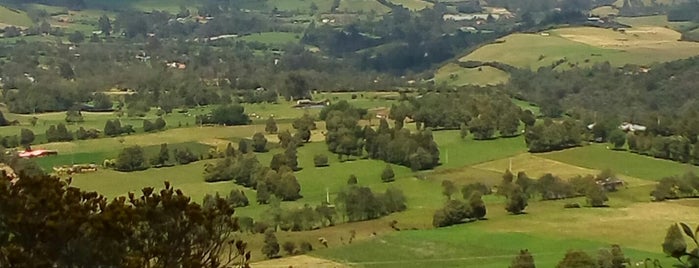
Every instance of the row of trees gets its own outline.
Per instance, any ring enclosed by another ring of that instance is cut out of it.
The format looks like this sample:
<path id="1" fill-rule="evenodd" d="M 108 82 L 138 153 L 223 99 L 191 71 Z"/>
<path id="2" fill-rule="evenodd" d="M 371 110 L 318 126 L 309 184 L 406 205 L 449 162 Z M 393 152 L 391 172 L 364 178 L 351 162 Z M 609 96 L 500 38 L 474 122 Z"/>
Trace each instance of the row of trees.
<path id="1" fill-rule="evenodd" d="M 401 190 L 396 188 L 390 187 L 383 193 L 373 193 L 371 188 L 354 184 L 350 184 L 339 192 L 335 201 L 335 205 L 338 212 L 343 218 L 350 222 L 370 220 L 379 218 L 395 212 L 403 211 L 407 209 L 406 198 Z"/>
<path id="2" fill-rule="evenodd" d="M 144 149 L 138 145 L 125 148 L 119 153 L 116 159 L 112 160 L 105 160 L 105 166 L 112 167 L 116 170 L 126 172 L 145 170 L 152 166 L 155 167 L 162 167 L 170 165 L 171 155 L 167 143 L 161 144 L 159 152 L 148 160 Z M 190 148 L 178 149 L 176 148 L 173 153 L 174 159 L 177 164 L 184 165 L 200 160 L 200 157 L 193 153 Z"/>
<path id="3" fill-rule="evenodd" d="M 545 174 L 536 180 L 529 178 L 525 172 L 519 172 L 516 176 L 507 170 L 503 176 L 503 180 L 498 187 L 498 193 L 503 195 L 509 197 L 512 192 L 522 193 L 528 198 L 535 196 L 539 196 L 542 200 L 552 200 L 563 199 L 580 196 L 585 196 L 589 206 L 594 207 L 603 207 L 608 199 L 606 195 L 606 191 L 616 191 L 618 185 L 614 174 L 610 170 L 606 170 L 596 175 L 575 176 L 567 181 L 551 174 Z M 607 185 L 603 184 L 608 181 Z"/>
<path id="4" fill-rule="evenodd" d="M 544 152 L 569 148 L 582 145 L 585 135 L 585 127 L 579 121 L 567 118 L 561 122 L 556 122 L 550 119 L 547 119 L 542 122 L 526 128 L 525 133 L 525 141 L 530 152 Z"/>
<path id="5" fill-rule="evenodd" d="M 564 258 L 557 263 L 556 268 L 622 268 L 632 266 L 631 260 L 624 255 L 622 248 L 618 245 L 611 245 L 610 248 L 602 248 L 598 250 L 596 257 L 591 256 L 588 252 L 577 250 L 570 250 L 565 254 Z M 519 254 L 512 260 L 510 268 L 535 268 L 536 266 L 534 258 L 528 250 L 521 250 Z M 648 263 L 644 262 L 647 268 Z"/>
<path id="6" fill-rule="evenodd" d="M 487 212 L 485 204 L 482 198 L 483 194 L 482 190 L 477 190 L 478 185 L 468 185 L 463 187 L 462 191 L 464 198 L 463 200 L 457 199 L 451 199 L 452 193 L 456 191 L 456 188 L 451 181 L 446 180 L 442 182 L 443 192 L 448 198 L 443 208 L 436 211 L 433 216 L 433 221 L 432 223 L 434 227 L 443 227 L 461 223 L 484 219 Z"/>
<path id="7" fill-rule="evenodd" d="M 651 193 L 651 195 L 654 201 L 662 201 L 671 199 L 690 198 L 697 197 L 699 192 L 699 177 L 693 173 L 689 172 L 681 176 L 664 177 L 659 182 Z"/>

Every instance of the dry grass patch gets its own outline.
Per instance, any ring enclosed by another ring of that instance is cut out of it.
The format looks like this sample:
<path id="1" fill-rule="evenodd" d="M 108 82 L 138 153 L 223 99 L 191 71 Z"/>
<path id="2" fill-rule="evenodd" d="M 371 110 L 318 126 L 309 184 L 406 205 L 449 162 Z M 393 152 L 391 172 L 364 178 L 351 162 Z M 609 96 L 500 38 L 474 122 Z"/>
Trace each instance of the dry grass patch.
<path id="1" fill-rule="evenodd" d="M 329 268 L 339 268 L 350 267 L 345 265 L 332 261 L 306 255 L 301 255 L 299 256 L 295 256 L 278 259 L 269 260 L 258 262 L 252 264 L 253 267 L 268 268 L 277 268 L 300 267 L 306 267 Z"/>

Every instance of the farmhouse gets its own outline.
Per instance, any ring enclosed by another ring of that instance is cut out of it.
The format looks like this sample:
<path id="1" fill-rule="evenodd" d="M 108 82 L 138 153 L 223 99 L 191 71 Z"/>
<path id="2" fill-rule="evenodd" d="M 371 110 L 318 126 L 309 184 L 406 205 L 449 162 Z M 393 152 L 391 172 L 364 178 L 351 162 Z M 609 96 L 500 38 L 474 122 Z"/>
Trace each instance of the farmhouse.
<path id="1" fill-rule="evenodd" d="M 46 150 L 42 149 L 34 150 L 29 149 L 20 153 L 17 155 L 21 158 L 31 158 L 47 156 L 53 155 L 57 155 L 58 153 L 57 151 L 53 150 Z"/>
<path id="2" fill-rule="evenodd" d="M 302 100 L 297 100 L 297 104 L 292 107 L 295 108 L 321 108 L 330 105 L 330 101 L 327 99 L 319 101 L 313 101 L 306 99 L 300 99 Z"/>
<path id="3" fill-rule="evenodd" d="M 625 131 L 629 131 L 633 132 L 638 131 L 644 131 L 648 128 L 646 126 L 635 124 L 630 123 L 626 122 L 623 122 L 619 127 L 619 129 L 621 129 Z"/>

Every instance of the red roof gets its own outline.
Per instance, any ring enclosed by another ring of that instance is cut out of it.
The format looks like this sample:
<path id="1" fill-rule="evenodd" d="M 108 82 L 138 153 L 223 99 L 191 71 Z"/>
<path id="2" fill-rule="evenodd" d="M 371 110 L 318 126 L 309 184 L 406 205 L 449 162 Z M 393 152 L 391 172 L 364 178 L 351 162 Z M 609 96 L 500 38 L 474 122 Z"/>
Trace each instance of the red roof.
<path id="1" fill-rule="evenodd" d="M 22 152 L 20 152 L 18 156 L 24 158 L 29 158 L 38 157 L 42 156 L 49 155 L 57 154 L 57 151 L 53 150 L 49 150 L 40 149 L 36 150 L 29 150 Z"/>

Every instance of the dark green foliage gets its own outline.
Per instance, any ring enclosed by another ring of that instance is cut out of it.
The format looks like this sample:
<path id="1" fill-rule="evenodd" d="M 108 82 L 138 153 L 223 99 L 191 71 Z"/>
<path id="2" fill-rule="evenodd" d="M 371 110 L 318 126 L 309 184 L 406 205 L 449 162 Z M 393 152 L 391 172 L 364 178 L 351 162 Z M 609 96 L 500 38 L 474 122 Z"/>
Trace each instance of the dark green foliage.
<path id="1" fill-rule="evenodd" d="M 310 242 L 304 241 L 305 242 L 301 242 L 299 248 L 302 254 L 303 253 L 307 253 L 313 251 L 313 248 Z"/>
<path id="2" fill-rule="evenodd" d="M 194 162 L 198 161 L 199 159 L 189 148 L 185 148 L 183 149 L 175 149 L 174 152 L 174 157 L 176 162 L 181 165 L 185 165 Z"/>
<path id="3" fill-rule="evenodd" d="M 287 255 L 294 255 L 296 248 L 296 244 L 292 241 L 287 241 L 282 244 L 282 247 L 284 251 L 285 251 Z"/>
<path id="4" fill-rule="evenodd" d="M 461 192 L 464 199 L 467 199 L 471 197 L 472 193 L 476 192 L 476 191 L 481 193 L 485 195 L 488 195 L 492 193 L 491 188 L 486 185 L 482 183 L 472 183 L 470 184 L 465 185 L 461 188 Z"/>
<path id="5" fill-rule="evenodd" d="M 519 254 L 513 259 L 511 264 L 509 268 L 536 268 L 533 256 L 529 253 L 529 251 L 525 249 L 526 250 L 521 250 Z"/>
<path id="6" fill-rule="evenodd" d="M 0 227 L 0 252 L 4 253 L 0 261 L 0 267 L 172 267 L 185 262 L 198 267 L 226 267 L 230 264 L 243 262 L 243 267 L 250 259 L 242 241 L 232 241 L 228 238 L 239 230 L 233 218 L 234 210 L 223 200 L 214 200 L 211 206 L 203 207 L 193 202 L 179 190 L 172 188 L 166 181 L 164 189 L 144 188 L 140 193 L 110 200 L 93 192 L 85 192 L 57 178 L 44 175 L 28 176 L 26 172 L 20 172 L 23 177 L 14 184 L 3 184 L 0 188 Z"/>
<path id="7" fill-rule="evenodd" d="M 249 205 L 249 201 L 245 193 L 241 190 L 233 189 L 224 199 L 228 204 L 230 206 L 234 208 L 241 207 L 245 207 Z M 215 200 L 219 200 L 221 198 L 217 192 L 214 196 L 207 194 L 204 199 L 203 206 L 206 207 L 210 205 L 214 205 Z"/>
<path id="8" fill-rule="evenodd" d="M 83 122 L 84 120 L 81 111 L 71 109 L 66 112 L 66 116 L 65 121 L 68 123 L 76 123 Z"/>
<path id="9" fill-rule="evenodd" d="M 670 256 L 674 258 L 679 258 L 683 256 L 687 250 L 687 246 L 686 242 L 679 225 L 678 224 L 674 224 L 669 227 L 664 241 L 662 245 L 663 252 Z"/>
<path id="10" fill-rule="evenodd" d="M 527 128 L 525 134 L 525 140 L 530 152 L 544 152 L 563 149 L 581 145 L 584 128 L 580 122 L 570 119 L 566 119 L 561 123 L 552 122 L 550 121 L 535 125 Z"/>
<path id="11" fill-rule="evenodd" d="M 482 219 L 485 218 L 487 212 L 485 204 L 483 200 L 482 199 L 482 194 L 477 191 L 472 193 L 470 198 L 469 199 L 469 203 L 471 214 L 472 212 L 471 217 L 478 219 Z"/>
<path id="12" fill-rule="evenodd" d="M 301 141 L 305 142 L 309 142 L 311 137 L 311 130 L 316 130 L 316 125 L 313 117 L 308 114 L 304 114 L 301 118 L 295 119 L 291 126 L 297 131 L 294 137 Z"/>
<path id="13" fill-rule="evenodd" d="M 609 142 L 613 145 L 615 149 L 622 149 L 623 147 L 626 143 L 626 133 L 618 129 L 616 129 L 609 134 Z"/>
<path id="14" fill-rule="evenodd" d="M 156 167 L 164 166 L 169 160 L 170 159 L 170 155 L 169 150 L 166 143 L 161 144 L 161 145 L 159 153 L 150 160 L 150 164 Z"/>
<path id="15" fill-rule="evenodd" d="M 288 129 L 282 132 L 281 132 L 277 135 L 280 141 L 280 146 L 285 149 L 289 147 L 290 144 L 295 143 L 294 138 L 291 134 Z"/>
<path id="16" fill-rule="evenodd" d="M 35 136 L 33 132 L 31 130 L 24 128 L 23 127 L 20 131 L 20 138 L 19 143 L 24 146 L 27 147 L 35 140 Z"/>
<path id="17" fill-rule="evenodd" d="M 697 189 L 699 189 L 699 177 L 690 172 L 680 177 L 678 176 L 662 178 L 651 193 L 654 201 L 663 201 L 669 199 L 674 199 L 692 197 L 696 196 Z"/>
<path id="18" fill-rule="evenodd" d="M 604 249 L 600 249 L 597 261 L 600 268 L 623 268 L 631 266 L 630 259 L 626 258 L 620 246 L 618 245 L 612 245 L 610 250 Z"/>
<path id="19" fill-rule="evenodd" d="M 314 166 L 317 167 L 324 167 L 329 166 L 328 157 L 324 154 L 318 154 L 314 156 Z"/>
<path id="20" fill-rule="evenodd" d="M 50 126 L 47 130 L 45 134 L 48 142 L 57 142 L 72 141 L 73 137 L 72 133 L 69 132 L 67 128 L 63 123 L 59 123 L 57 127 L 53 125 Z"/>
<path id="21" fill-rule="evenodd" d="M 451 200 L 453 194 L 457 192 L 457 188 L 453 182 L 449 180 L 443 180 L 441 184 L 442 188 L 442 193 L 446 198 L 447 196 L 447 200 Z"/>
<path id="22" fill-rule="evenodd" d="M 300 169 L 298 166 L 297 147 L 294 145 L 290 145 L 292 146 L 287 147 L 285 151 L 284 150 L 285 165 L 291 169 L 292 171 L 296 171 Z"/>
<path id="23" fill-rule="evenodd" d="M 347 184 L 350 185 L 356 185 L 358 182 L 358 178 L 353 174 L 351 174 L 348 179 Z"/>
<path id="24" fill-rule="evenodd" d="M 269 117 L 267 121 L 266 120 L 265 132 L 269 134 L 275 134 L 278 132 L 278 128 L 275 120 L 273 117 Z"/>
<path id="25" fill-rule="evenodd" d="M 381 176 L 381 180 L 384 182 L 390 182 L 395 181 L 395 175 L 393 170 L 391 166 L 390 165 L 386 165 L 386 166 L 382 172 Z"/>
<path id="26" fill-rule="evenodd" d="M 268 258 L 272 258 L 278 255 L 280 248 L 280 246 L 277 240 L 274 230 L 270 229 L 267 229 L 264 233 L 264 244 L 262 248 L 262 253 Z"/>
<path id="27" fill-rule="evenodd" d="M 147 120 L 143 120 L 143 131 L 146 132 L 152 132 L 156 130 L 153 123 L 149 120 L 145 119 Z"/>
<path id="28" fill-rule="evenodd" d="M 99 137 L 99 131 L 95 129 L 92 129 L 86 130 L 82 127 L 80 127 L 75 133 L 75 138 L 79 140 L 95 139 Z M 48 133 L 47 136 L 48 138 Z"/>
<path id="29" fill-rule="evenodd" d="M 238 151 L 242 154 L 248 154 L 251 150 L 250 141 L 246 139 L 241 139 L 238 144 Z"/>
<path id="30" fill-rule="evenodd" d="M 464 139 L 468 136 L 469 132 L 469 130 L 468 126 L 464 123 L 462 123 L 460 127 L 460 136 L 463 140 Z"/>
<path id="31" fill-rule="evenodd" d="M 522 121 L 527 127 L 532 126 L 536 123 L 536 118 L 531 110 L 523 110 L 520 114 L 520 121 Z"/>
<path id="32" fill-rule="evenodd" d="M 510 193 L 505 208 L 509 213 L 514 214 L 522 214 L 524 210 L 528 205 L 527 200 L 528 199 L 525 193 L 524 194 L 519 186 L 515 186 Z"/>
<path id="33" fill-rule="evenodd" d="M 244 107 L 237 105 L 222 105 L 213 110 L 212 110 L 211 114 L 202 116 L 197 116 L 196 121 L 201 124 L 215 124 L 228 126 L 237 125 L 245 125 L 251 123 L 249 118 L 244 111 Z"/>
<path id="34" fill-rule="evenodd" d="M 399 212 L 406 209 L 405 198 L 400 190 L 390 188 L 383 194 L 374 194 L 369 187 L 350 185 L 338 193 L 336 200 L 337 207 L 342 208 L 339 212 L 345 215 L 350 222 L 375 219 L 389 214 L 395 212 Z"/>
<path id="35" fill-rule="evenodd" d="M 0 112 L 0 126 L 5 126 L 9 125 L 9 123 L 2 112 Z"/>
<path id="36" fill-rule="evenodd" d="M 597 265 L 594 259 L 586 253 L 582 251 L 576 251 L 572 250 L 567 252 L 563 260 L 562 260 L 557 264 L 556 268 L 597 268 Z"/>
<path id="37" fill-rule="evenodd" d="M 134 146 L 125 148 L 121 151 L 115 160 L 115 169 L 119 171 L 129 172 L 134 171 L 143 170 L 148 168 L 145 156 L 144 150 L 139 146 Z"/>
<path id="38" fill-rule="evenodd" d="M 351 114 L 352 117 L 359 118 L 364 118 L 368 113 L 367 109 L 355 108 L 345 100 L 342 100 L 338 102 L 325 107 L 320 111 L 319 116 L 319 120 L 326 120 L 329 114 L 333 111 L 338 111 Z"/>
<path id="39" fill-rule="evenodd" d="M 461 223 L 472 216 L 472 212 L 469 206 L 462 201 L 458 200 L 449 200 L 442 209 L 436 211 L 433 216 L 433 227 L 443 227 Z"/>
<path id="40" fill-rule="evenodd" d="M 252 147 L 254 152 L 265 152 L 267 151 L 266 147 L 267 143 L 267 140 L 263 133 L 258 132 L 253 135 L 252 142 Z"/>

